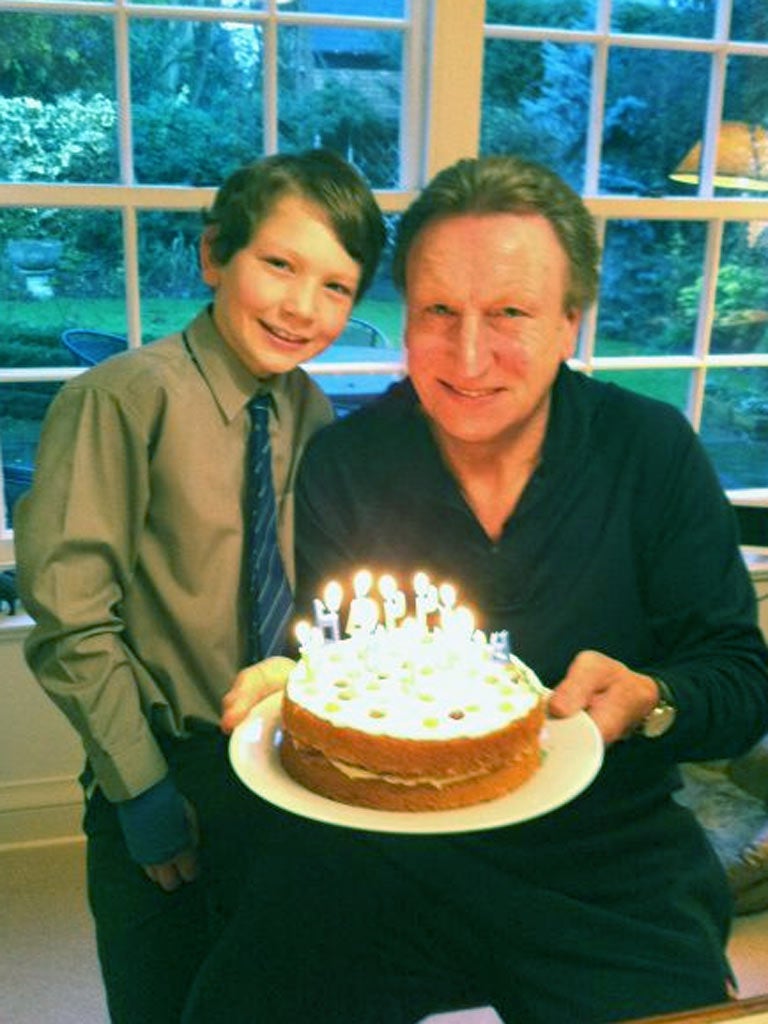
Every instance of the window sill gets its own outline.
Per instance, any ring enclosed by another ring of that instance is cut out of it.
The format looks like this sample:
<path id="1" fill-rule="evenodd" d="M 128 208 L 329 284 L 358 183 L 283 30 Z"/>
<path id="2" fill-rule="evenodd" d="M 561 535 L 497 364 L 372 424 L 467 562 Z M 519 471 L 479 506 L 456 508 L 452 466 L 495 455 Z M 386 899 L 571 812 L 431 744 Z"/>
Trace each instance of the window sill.
<path id="1" fill-rule="evenodd" d="M 0 615 L 0 642 L 13 640 L 16 636 L 26 635 L 32 627 L 33 621 L 29 615 L 22 611 L 15 614 L 4 614 Z"/>

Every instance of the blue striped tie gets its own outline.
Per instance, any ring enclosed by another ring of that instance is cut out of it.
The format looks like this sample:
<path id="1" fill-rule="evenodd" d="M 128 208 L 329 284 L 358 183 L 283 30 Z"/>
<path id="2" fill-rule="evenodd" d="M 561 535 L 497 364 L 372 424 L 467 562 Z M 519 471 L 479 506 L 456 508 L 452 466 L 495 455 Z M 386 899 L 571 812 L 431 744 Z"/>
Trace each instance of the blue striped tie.
<path id="1" fill-rule="evenodd" d="M 276 504 L 272 476 L 272 464 L 268 425 L 270 397 L 262 393 L 247 403 L 251 421 L 251 435 L 248 453 L 249 484 L 248 489 L 248 521 L 249 579 L 251 600 L 249 644 L 251 661 L 255 661 L 284 652 L 286 627 L 293 611 L 293 600 L 278 544 L 276 525 Z"/>

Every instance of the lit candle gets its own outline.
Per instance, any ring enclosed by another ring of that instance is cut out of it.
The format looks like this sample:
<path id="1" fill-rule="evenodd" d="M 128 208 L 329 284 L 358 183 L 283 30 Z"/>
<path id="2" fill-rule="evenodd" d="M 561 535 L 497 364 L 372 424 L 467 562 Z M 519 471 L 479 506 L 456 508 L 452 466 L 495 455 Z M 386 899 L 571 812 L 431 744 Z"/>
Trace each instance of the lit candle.
<path id="1" fill-rule="evenodd" d="M 450 623 L 456 601 L 457 595 L 455 587 L 448 583 L 443 583 L 439 588 L 440 616 L 440 623 L 443 631 L 447 631 L 450 627 Z"/>
<path id="2" fill-rule="evenodd" d="M 379 579 L 379 592 L 382 596 L 385 626 L 387 630 L 396 630 L 398 620 L 404 616 L 406 611 L 406 605 L 405 594 L 399 589 L 393 576 L 386 574 Z"/>
<path id="3" fill-rule="evenodd" d="M 417 572 L 414 577 L 413 583 L 415 595 L 415 602 L 416 618 L 421 628 L 426 631 L 429 625 L 428 620 L 429 614 L 436 611 L 438 607 L 438 592 L 436 587 L 431 583 L 427 574 L 423 572 Z"/>
<path id="4" fill-rule="evenodd" d="M 342 602 L 343 592 L 340 584 L 336 581 L 330 581 L 326 586 L 323 593 L 323 600 L 314 599 L 313 604 L 316 625 L 325 639 L 340 641 L 339 610 Z"/>
<path id="5" fill-rule="evenodd" d="M 367 570 L 363 569 L 356 574 L 353 581 L 354 597 L 351 601 L 346 630 L 348 634 L 358 631 L 369 633 L 373 632 L 379 620 L 379 606 L 375 599 L 369 596 L 370 589 L 372 584 L 372 574 Z"/>
<path id="6" fill-rule="evenodd" d="M 497 631 L 491 632 L 489 641 L 492 652 L 493 660 L 501 662 L 508 662 L 510 659 L 510 639 L 508 630 Z"/>
<path id="7" fill-rule="evenodd" d="M 452 615 L 451 624 L 451 637 L 462 641 L 471 639 L 475 626 L 474 614 L 466 606 L 462 606 L 455 609 Z"/>
<path id="8" fill-rule="evenodd" d="M 307 622 L 302 620 L 296 623 L 294 630 L 299 646 L 300 652 L 310 651 L 323 644 L 323 635 L 321 629 L 312 626 Z"/>

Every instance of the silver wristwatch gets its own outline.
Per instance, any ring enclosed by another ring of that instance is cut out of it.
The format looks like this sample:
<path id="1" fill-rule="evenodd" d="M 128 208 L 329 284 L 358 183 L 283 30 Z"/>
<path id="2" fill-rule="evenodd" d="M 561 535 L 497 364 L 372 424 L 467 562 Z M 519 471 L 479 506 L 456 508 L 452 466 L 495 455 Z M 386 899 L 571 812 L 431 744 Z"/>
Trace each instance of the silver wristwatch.
<path id="1" fill-rule="evenodd" d="M 655 676 L 653 678 L 657 685 L 659 693 L 659 698 L 656 705 L 645 717 L 639 725 L 637 731 L 646 738 L 657 738 L 667 733 L 675 721 L 677 710 L 672 693 L 666 683 L 661 679 Z"/>

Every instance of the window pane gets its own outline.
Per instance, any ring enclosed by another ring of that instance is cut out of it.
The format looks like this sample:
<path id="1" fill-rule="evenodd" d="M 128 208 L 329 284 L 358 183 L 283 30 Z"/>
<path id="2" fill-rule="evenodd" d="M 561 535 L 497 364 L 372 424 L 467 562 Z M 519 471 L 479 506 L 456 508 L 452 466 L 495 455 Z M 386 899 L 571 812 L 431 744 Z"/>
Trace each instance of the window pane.
<path id="1" fill-rule="evenodd" d="M 279 12 L 290 12 L 297 11 L 315 13 L 354 16 L 393 17 L 398 18 L 404 16 L 404 0 L 277 0 Z"/>
<path id="2" fill-rule="evenodd" d="M 699 222 L 653 221 L 609 221 L 605 234 L 597 331 L 596 354 L 603 356 L 627 356 L 690 353 L 693 348 L 706 234 L 705 225 Z"/>
<path id="3" fill-rule="evenodd" d="M 648 35 L 663 35 L 711 38 L 714 30 L 715 0 L 695 0 L 695 2 L 668 2 L 668 0 L 613 0 L 612 11 L 612 28 L 616 31 Z"/>
<path id="4" fill-rule="evenodd" d="M 640 370 L 598 370 L 593 374 L 596 379 L 608 381 L 650 397 L 665 401 L 684 412 L 686 408 L 691 379 L 690 372 L 686 370 Z"/>
<path id="5" fill-rule="evenodd" d="M 403 322 L 403 301 L 392 280 L 392 243 L 397 216 L 385 216 L 387 227 L 388 241 L 383 254 L 374 280 L 363 298 L 355 308 L 353 314 L 370 322 L 379 330 L 385 339 L 387 351 L 382 355 L 386 359 L 399 357 L 402 346 Z"/>
<path id="6" fill-rule="evenodd" d="M 717 284 L 712 345 L 713 352 L 731 354 L 768 352 L 768 222 L 736 223 L 728 223 L 724 229 L 722 252 Z"/>
<path id="7" fill-rule="evenodd" d="M 577 191 L 582 190 L 593 48 L 585 46 L 563 46 L 551 43 L 518 43 L 506 40 L 488 39 L 485 44 L 481 133 L 481 152 L 485 155 L 497 153 L 514 153 L 543 163 L 555 170 Z"/>
<path id="8" fill-rule="evenodd" d="M 73 366 L 73 360 L 59 339 L 66 328 L 85 328 L 125 332 L 125 300 L 120 216 L 112 211 L 68 209 L 34 210 L 0 210 L 0 236 L 10 239 L 4 247 L 0 272 L 0 297 L 3 301 L 3 316 L 0 320 L 0 366 Z M 29 217 L 46 215 L 43 230 L 20 227 L 18 219 L 22 214 Z"/>
<path id="9" fill-rule="evenodd" d="M 6 506 L 6 528 L 12 527 L 13 506 L 18 499 L 31 485 L 33 471 L 41 424 L 50 403 L 61 385 L 55 382 L 4 385 L 0 390 L 0 432 L 4 490 Z"/>
<path id="10" fill-rule="evenodd" d="M 268 0 L 206 0 L 205 6 L 233 8 L 260 12 L 267 11 L 269 4 Z M 165 6 L 169 7 L 180 6 L 189 6 L 189 0 L 133 0 L 133 2 L 140 3 L 150 3 L 154 6 Z M 285 0 L 277 0 L 278 3 L 282 5 Z"/>
<path id="11" fill-rule="evenodd" d="M 701 429 L 701 437 L 715 465 L 724 487 L 731 488 L 768 487 L 768 368 L 743 368 L 714 369 L 708 372 Z"/>
<path id="12" fill-rule="evenodd" d="M 17 182 L 110 182 L 118 179 L 117 122 L 114 86 L 114 52 L 111 19 L 99 17 L 59 17 L 6 13 L 0 13 L 0 174 L 1 180 Z"/>
<path id="13" fill-rule="evenodd" d="M 142 332 L 144 341 L 150 341 L 184 328 L 196 314 L 211 298 L 210 289 L 202 282 L 198 254 L 198 245 L 202 227 L 202 219 L 200 213 L 187 213 L 154 211 L 140 214 L 138 218 L 139 260 Z"/>
<path id="14" fill-rule="evenodd" d="M 291 27 L 280 29 L 279 38 L 279 149 L 291 151 L 321 144 L 335 150 L 354 162 L 374 188 L 393 188 L 399 185 L 400 113 L 402 89 L 402 41 L 401 34 L 343 29 Z"/>
<path id="15" fill-rule="evenodd" d="M 621 47 L 610 52 L 608 67 L 600 187 L 604 192 L 656 195 L 675 189 L 668 177 L 690 145 L 690 140 L 700 137 L 703 111 L 706 104 L 710 64 L 708 56 L 669 51 L 650 51 Z"/>
<path id="16" fill-rule="evenodd" d="M 140 182 L 201 185 L 218 185 L 233 168 L 263 155 L 262 90 L 262 28 L 256 25 L 170 20 L 135 21 L 131 27 L 131 69 L 135 171 Z"/>
<path id="17" fill-rule="evenodd" d="M 487 23 L 494 24 L 574 29 L 589 29 L 595 27 L 595 0 L 562 0 L 554 4 L 551 0 L 487 0 L 485 19 Z"/>
<path id="18" fill-rule="evenodd" d="M 733 0 L 733 4 L 731 24 L 731 38 L 735 40 L 757 42 L 768 42 L 768 6 L 764 0 Z"/>
<path id="19" fill-rule="evenodd" d="M 755 57 L 730 57 L 728 61 L 722 123 L 718 143 L 715 185 L 721 186 L 715 191 L 717 195 L 733 195 L 734 189 L 746 196 L 758 198 L 768 192 L 768 134 L 765 115 L 768 108 L 768 59 Z"/>

